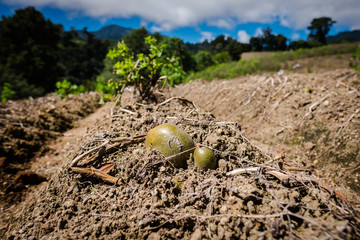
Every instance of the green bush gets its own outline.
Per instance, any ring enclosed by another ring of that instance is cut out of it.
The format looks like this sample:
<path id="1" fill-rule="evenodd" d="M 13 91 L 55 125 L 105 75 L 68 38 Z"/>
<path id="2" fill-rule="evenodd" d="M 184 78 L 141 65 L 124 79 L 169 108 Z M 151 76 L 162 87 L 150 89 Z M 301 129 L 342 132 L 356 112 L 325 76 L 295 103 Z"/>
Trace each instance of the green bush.
<path id="1" fill-rule="evenodd" d="M 349 62 L 350 67 L 354 68 L 355 70 L 360 71 L 360 44 L 359 44 L 357 49 L 355 53 L 352 56 L 350 60 L 350 64 Z"/>
<path id="2" fill-rule="evenodd" d="M 117 48 L 109 51 L 107 56 L 113 59 L 120 59 L 114 65 L 114 72 L 121 78 L 118 80 L 114 80 L 110 82 L 111 86 L 122 93 L 123 89 L 128 86 L 134 86 L 141 99 L 145 99 L 151 97 L 153 89 L 158 83 L 160 79 L 166 79 L 161 77 L 161 73 L 167 73 L 172 82 L 175 82 L 177 77 L 181 77 L 183 75 L 182 70 L 177 58 L 173 57 L 171 58 L 163 56 L 163 53 L 166 48 L 166 44 L 162 43 L 159 44 L 155 38 L 151 36 L 147 36 L 145 39 L 145 44 L 149 46 L 149 52 L 146 54 L 142 53 L 138 53 L 135 58 L 134 54 L 129 49 L 123 41 L 119 42 Z"/>
<path id="3" fill-rule="evenodd" d="M 214 60 L 218 63 L 221 63 L 230 62 L 232 59 L 229 53 L 230 52 L 219 52 L 221 53 L 217 53 L 214 58 L 216 59 Z"/>
<path id="4" fill-rule="evenodd" d="M 229 62 L 216 65 L 210 66 L 198 72 L 191 74 L 189 78 L 192 79 L 203 79 L 208 80 L 230 78 L 238 76 L 257 73 L 263 71 L 268 71 L 273 72 L 281 70 L 281 63 L 288 61 L 311 57 L 332 55 L 335 54 L 352 53 L 356 50 L 358 43 L 348 43 L 346 44 L 334 44 L 308 49 L 299 48 L 301 49 L 273 53 L 266 55 L 244 60 L 241 59 L 237 62 Z M 355 66 L 357 60 L 359 55 L 355 54 L 351 63 L 350 64 Z M 313 42 L 314 45 L 318 43 Z"/>
<path id="5" fill-rule="evenodd" d="M 57 90 L 55 92 L 56 95 L 58 95 L 63 98 L 71 94 L 78 94 L 82 93 L 86 91 L 85 87 L 83 85 L 79 85 L 73 84 L 65 79 L 62 82 L 58 81 L 57 83 L 56 81 L 56 86 Z"/>
<path id="6" fill-rule="evenodd" d="M 15 94 L 15 91 L 13 91 L 12 86 L 10 83 L 4 83 L 2 88 L 1 95 L 1 102 L 4 103 L 11 99 L 12 99 Z"/>

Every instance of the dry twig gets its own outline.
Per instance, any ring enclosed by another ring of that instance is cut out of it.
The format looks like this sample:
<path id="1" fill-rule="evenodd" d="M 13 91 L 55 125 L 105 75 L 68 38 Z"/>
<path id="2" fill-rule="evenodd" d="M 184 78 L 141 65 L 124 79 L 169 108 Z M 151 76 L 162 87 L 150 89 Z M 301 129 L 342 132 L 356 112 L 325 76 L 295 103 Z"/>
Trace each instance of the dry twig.
<path id="1" fill-rule="evenodd" d="M 124 182 L 121 178 L 117 178 L 103 172 L 97 169 L 93 168 L 85 168 L 71 167 L 70 169 L 75 172 L 85 174 L 94 175 L 98 177 L 104 181 L 116 185 L 120 185 L 124 183 Z"/>

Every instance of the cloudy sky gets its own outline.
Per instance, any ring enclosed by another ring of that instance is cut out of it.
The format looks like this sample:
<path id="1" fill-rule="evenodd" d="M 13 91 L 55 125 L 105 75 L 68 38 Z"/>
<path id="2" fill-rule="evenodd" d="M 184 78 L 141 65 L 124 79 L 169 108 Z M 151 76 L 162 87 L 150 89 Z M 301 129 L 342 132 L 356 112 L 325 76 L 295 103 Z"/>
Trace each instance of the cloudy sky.
<path id="1" fill-rule="evenodd" d="M 30 5 L 34 6 L 53 22 L 63 24 L 66 30 L 72 27 L 79 29 L 86 27 L 91 31 L 99 29 L 103 26 L 114 24 L 126 27 L 136 28 L 144 26 L 153 33 L 157 31 L 169 36 L 175 36 L 183 38 L 185 42 L 198 42 L 206 39 L 210 40 L 221 34 L 235 38 L 242 42 L 248 42 L 251 37 L 261 34 L 262 30 L 268 26 L 272 28 L 275 35 L 280 33 L 293 40 L 306 39 L 308 33 L 306 29 L 313 18 L 327 16 L 337 21 L 330 33 L 332 35 L 342 31 L 360 29 L 360 0 L 180 0 L 100 0 L 0 0 L 0 15 L 11 16 L 15 9 L 22 8 Z"/>

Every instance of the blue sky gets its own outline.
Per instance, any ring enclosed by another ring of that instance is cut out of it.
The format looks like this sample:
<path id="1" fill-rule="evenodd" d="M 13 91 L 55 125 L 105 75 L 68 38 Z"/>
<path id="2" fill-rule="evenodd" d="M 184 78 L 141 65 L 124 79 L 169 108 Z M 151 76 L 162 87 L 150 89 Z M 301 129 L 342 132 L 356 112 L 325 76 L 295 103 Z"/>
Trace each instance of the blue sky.
<path id="1" fill-rule="evenodd" d="M 94 31 L 111 24 L 116 24 L 124 27 L 137 28 L 143 26 L 153 32 L 157 31 L 168 36 L 176 36 L 182 38 L 186 42 L 198 42 L 206 39 L 210 40 L 219 35 L 226 35 L 236 39 L 241 42 L 248 42 L 250 37 L 261 34 L 261 29 L 271 27 L 274 34 L 282 34 L 291 40 L 306 39 L 308 32 L 306 28 L 313 18 L 327 16 L 337 21 L 330 33 L 330 36 L 342 31 L 360 29 L 360 0 L 329 0 L 325 1 L 319 0 L 275 0 L 271 1 L 267 0 L 199 0 L 195 1 L 189 0 L 176 1 L 168 0 L 133 0 L 129 1 L 119 0 L 84 0 L 0 0 L 0 15 L 10 16 L 14 14 L 15 9 L 22 8 L 30 5 L 41 11 L 45 18 L 50 19 L 53 23 L 62 24 L 67 31 L 71 28 L 80 29 L 87 27 L 89 31 Z"/>

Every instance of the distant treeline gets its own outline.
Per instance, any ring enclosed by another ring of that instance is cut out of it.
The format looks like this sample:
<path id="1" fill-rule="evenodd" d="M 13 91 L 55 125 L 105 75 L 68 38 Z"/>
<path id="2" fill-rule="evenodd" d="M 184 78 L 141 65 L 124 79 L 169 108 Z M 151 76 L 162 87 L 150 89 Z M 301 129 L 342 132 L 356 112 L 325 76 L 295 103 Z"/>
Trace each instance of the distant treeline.
<path id="1" fill-rule="evenodd" d="M 45 19 L 43 15 L 33 7 L 16 10 L 14 15 L 10 17 L 3 16 L 0 22 L 0 95 L 16 99 L 31 96 L 36 97 L 54 91 L 56 83 L 65 79 L 74 84 L 83 85 L 89 90 L 95 89 L 96 83 L 102 75 L 103 82 L 111 78 L 113 62 L 105 57 L 109 49 L 115 45 L 116 41 L 97 39 L 85 29 L 81 31 L 64 31 L 63 26 L 55 24 Z M 148 46 L 144 42 L 144 38 L 149 35 L 153 35 L 157 40 L 166 43 L 167 48 L 163 55 L 167 57 L 177 56 L 183 69 L 187 73 L 200 71 L 210 66 L 226 62 L 239 60 L 243 52 L 254 51 L 281 51 L 289 49 L 309 48 L 326 44 L 326 35 L 334 22 L 329 18 L 314 19 L 308 29 L 310 30 L 309 41 L 294 41 L 287 45 L 288 39 L 281 34 L 273 35 L 271 28 L 263 29 L 263 35 L 251 38 L 249 44 L 240 43 L 235 39 L 221 35 L 212 40 L 194 44 L 184 43 L 182 39 L 174 37 L 170 38 L 157 33 L 151 34 L 144 28 L 136 29 L 125 35 L 123 39 L 133 54 L 149 52 Z"/>
<path id="2" fill-rule="evenodd" d="M 108 50 L 109 42 L 96 39 L 90 34 L 86 34 L 84 38 L 80 38 L 75 30 L 69 31 L 65 31 L 61 25 L 54 24 L 50 21 L 45 19 L 43 15 L 33 7 L 16 10 L 15 14 L 10 17 L 2 17 L 0 24 L 0 89 L 2 94 L 5 85 L 5 90 L 14 92 L 12 98 L 22 98 L 30 96 L 37 97 L 54 90 L 56 82 L 65 79 L 77 84 L 86 84 L 102 71 L 104 66 L 103 60 Z"/>

